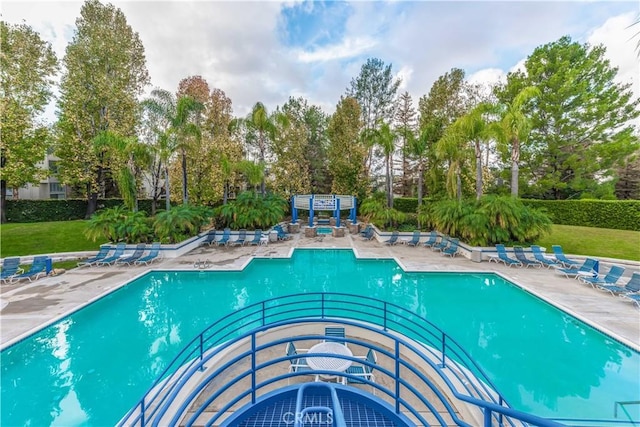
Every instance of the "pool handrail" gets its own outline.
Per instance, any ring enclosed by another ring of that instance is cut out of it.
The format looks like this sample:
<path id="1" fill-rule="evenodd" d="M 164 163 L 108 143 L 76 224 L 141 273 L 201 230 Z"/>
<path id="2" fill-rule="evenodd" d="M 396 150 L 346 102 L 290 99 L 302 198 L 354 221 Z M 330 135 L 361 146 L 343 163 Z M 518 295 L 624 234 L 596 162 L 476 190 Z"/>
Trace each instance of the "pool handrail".
<path id="1" fill-rule="evenodd" d="M 129 419 L 137 409 L 141 412 L 138 418 L 141 425 L 146 425 L 145 418 L 154 418 L 155 413 L 176 386 L 184 380 L 184 375 L 204 360 L 206 352 L 212 353 L 212 349 L 245 334 L 252 324 L 263 326 L 278 324 L 277 317 L 292 320 L 320 321 L 335 318 L 329 315 L 331 310 L 336 319 L 354 319 L 358 323 L 364 321 L 380 327 L 385 334 L 390 330 L 398 332 L 409 331 L 416 336 L 411 338 L 423 344 L 423 349 L 441 362 L 433 366 L 449 386 L 454 394 L 461 399 L 498 413 L 500 417 L 510 411 L 500 412 L 499 408 L 509 408 L 508 404 L 482 369 L 456 341 L 430 321 L 396 304 L 366 296 L 341 293 L 316 293 L 295 294 L 272 298 L 255 303 L 221 317 L 198 334 L 166 367 L 139 401 L 122 420 Z M 465 386 L 464 394 L 457 390 L 443 372 L 446 367 Z M 369 317 L 365 319 L 354 317 L 354 313 Z M 161 382 L 169 386 L 168 390 L 160 386 Z M 238 327 L 236 317 L 243 319 Z M 310 309 L 318 314 L 309 316 Z M 151 414 L 146 414 L 147 408 L 151 408 Z M 431 343 L 436 344 L 438 352 Z"/>

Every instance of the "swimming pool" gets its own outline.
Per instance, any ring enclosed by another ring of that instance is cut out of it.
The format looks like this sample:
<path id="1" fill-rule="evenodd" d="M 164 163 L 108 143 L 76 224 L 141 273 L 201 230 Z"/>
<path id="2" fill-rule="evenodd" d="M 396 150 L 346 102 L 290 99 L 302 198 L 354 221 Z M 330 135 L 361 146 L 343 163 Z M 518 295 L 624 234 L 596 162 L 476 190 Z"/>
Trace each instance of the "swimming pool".
<path id="1" fill-rule="evenodd" d="M 188 341 L 221 315 L 266 298 L 305 291 L 357 293 L 401 304 L 437 324 L 469 351 L 514 407 L 544 416 L 590 418 L 612 418 L 614 401 L 640 400 L 640 355 L 492 274 L 406 273 L 393 260 L 356 260 L 351 250 L 298 250 L 291 259 L 256 259 L 242 272 L 167 271 L 153 272 L 0 353 L 2 400 L 0 425 L 113 425 L 137 400 L 166 365 Z"/>

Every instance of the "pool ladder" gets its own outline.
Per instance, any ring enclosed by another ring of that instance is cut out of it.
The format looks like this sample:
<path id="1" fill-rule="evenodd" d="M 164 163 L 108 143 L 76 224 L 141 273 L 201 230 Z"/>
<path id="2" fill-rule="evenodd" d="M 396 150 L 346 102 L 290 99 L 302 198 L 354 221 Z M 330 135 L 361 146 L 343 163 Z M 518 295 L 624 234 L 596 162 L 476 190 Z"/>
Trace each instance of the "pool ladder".
<path id="1" fill-rule="evenodd" d="M 315 383 L 306 383 L 300 386 L 297 393 L 296 403 L 295 422 L 294 427 L 301 427 L 311 419 L 317 423 L 318 421 L 313 414 L 326 414 L 328 423 L 336 427 L 346 427 L 346 423 L 344 417 L 338 397 L 334 387 L 329 384 Z M 331 403 L 333 408 L 325 406 L 314 406 L 303 408 L 303 404 L 305 392 L 311 389 L 320 389 L 318 388 L 328 389 L 331 396 Z"/>

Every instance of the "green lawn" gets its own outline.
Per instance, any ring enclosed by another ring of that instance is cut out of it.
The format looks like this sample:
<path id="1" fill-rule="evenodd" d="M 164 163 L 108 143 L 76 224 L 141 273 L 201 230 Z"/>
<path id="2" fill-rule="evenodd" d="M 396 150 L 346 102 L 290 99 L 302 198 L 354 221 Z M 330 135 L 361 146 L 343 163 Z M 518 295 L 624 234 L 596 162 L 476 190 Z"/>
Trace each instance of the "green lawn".
<path id="1" fill-rule="evenodd" d="M 587 255 L 595 257 L 613 258 L 640 261 L 640 232 L 633 231 L 559 225 L 553 225 L 551 233 L 535 243 L 541 246 L 546 247 L 548 252 L 551 252 L 551 245 L 561 245 L 565 253 L 580 255 Z"/>
<path id="2" fill-rule="evenodd" d="M 98 250 L 101 244 L 106 243 L 105 239 L 94 242 L 85 237 L 84 232 L 86 225 L 86 220 L 33 223 L 12 223 L 0 225 L 0 257 L 45 254 L 64 252 L 87 251 Z"/>

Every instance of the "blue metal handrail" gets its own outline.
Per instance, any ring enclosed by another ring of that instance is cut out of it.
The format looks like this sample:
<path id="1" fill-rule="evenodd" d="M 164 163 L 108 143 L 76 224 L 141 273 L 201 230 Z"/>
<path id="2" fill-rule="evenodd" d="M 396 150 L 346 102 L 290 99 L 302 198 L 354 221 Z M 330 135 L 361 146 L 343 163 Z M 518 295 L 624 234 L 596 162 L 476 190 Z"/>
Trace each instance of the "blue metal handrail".
<path id="1" fill-rule="evenodd" d="M 159 409 L 174 392 L 178 384 L 183 383 L 188 373 L 202 368 L 206 356 L 215 353 L 212 349 L 239 336 L 244 336 L 252 329 L 299 319 L 310 321 L 321 319 L 353 319 L 379 326 L 385 334 L 388 330 L 399 332 L 423 344 L 422 350 L 441 362 L 435 367 L 455 394 L 470 399 L 476 403 L 483 401 L 498 408 L 507 408 L 508 404 L 482 369 L 456 341 L 431 322 L 398 305 L 370 297 L 340 293 L 305 293 L 273 298 L 250 305 L 221 317 L 190 342 L 169 364 L 143 397 L 124 418 L 130 422 L 133 414 L 138 411 L 137 415 L 133 417 L 133 424 L 146 425 L 149 420 L 155 418 Z M 456 389 L 443 372 L 445 367 L 465 386 L 462 393 Z M 498 422 L 502 423 L 502 414 L 508 414 L 493 408 Z"/>

